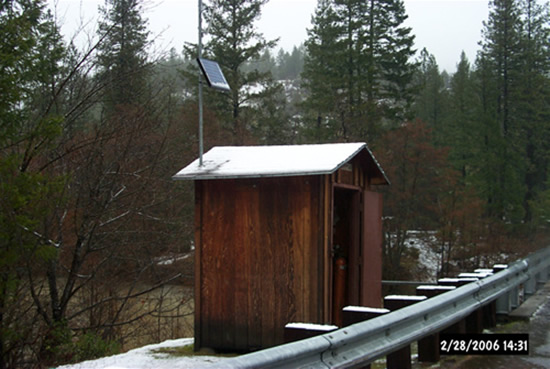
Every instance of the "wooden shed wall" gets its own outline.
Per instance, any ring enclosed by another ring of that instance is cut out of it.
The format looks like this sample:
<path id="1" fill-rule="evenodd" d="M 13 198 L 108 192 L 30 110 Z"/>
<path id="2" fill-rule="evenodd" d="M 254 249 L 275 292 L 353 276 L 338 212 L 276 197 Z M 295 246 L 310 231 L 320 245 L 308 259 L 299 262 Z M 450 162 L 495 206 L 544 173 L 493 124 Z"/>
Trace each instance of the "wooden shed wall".
<path id="1" fill-rule="evenodd" d="M 324 309 L 326 299 L 324 283 L 325 258 L 322 254 L 325 248 L 326 234 L 324 228 L 326 213 L 323 208 L 326 182 L 322 176 L 291 177 L 204 181 L 196 181 L 196 231 L 195 338 L 197 347 L 209 347 L 230 350 L 251 350 L 283 343 L 283 326 L 290 321 L 321 322 L 327 315 Z"/>

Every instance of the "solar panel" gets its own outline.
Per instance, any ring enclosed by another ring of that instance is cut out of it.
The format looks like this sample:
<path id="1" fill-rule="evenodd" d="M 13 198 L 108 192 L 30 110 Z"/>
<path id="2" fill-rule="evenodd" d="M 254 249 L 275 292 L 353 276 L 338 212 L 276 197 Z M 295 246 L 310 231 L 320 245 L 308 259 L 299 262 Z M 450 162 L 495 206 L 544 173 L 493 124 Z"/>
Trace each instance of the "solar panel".
<path id="1" fill-rule="evenodd" d="M 213 61 L 207 59 L 197 58 L 198 63 L 210 87 L 224 91 L 230 91 L 230 87 L 227 82 L 220 67 L 217 62 Z"/>

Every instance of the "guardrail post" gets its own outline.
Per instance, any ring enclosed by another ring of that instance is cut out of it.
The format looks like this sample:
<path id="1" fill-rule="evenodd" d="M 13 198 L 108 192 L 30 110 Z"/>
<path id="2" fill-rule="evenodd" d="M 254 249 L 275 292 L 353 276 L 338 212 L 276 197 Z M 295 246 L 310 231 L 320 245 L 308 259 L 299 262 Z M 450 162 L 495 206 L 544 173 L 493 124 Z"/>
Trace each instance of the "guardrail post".
<path id="1" fill-rule="evenodd" d="M 386 365 L 387 369 L 412 369 L 411 358 L 411 349 L 410 344 L 405 347 L 386 356 L 387 361 Z M 384 307 L 392 311 L 411 305 L 428 298 L 424 296 L 392 295 L 384 297 Z"/>
<path id="2" fill-rule="evenodd" d="M 375 308 L 356 306 L 347 306 L 343 308 L 342 319 L 344 327 L 367 320 L 383 315 L 390 312 L 390 309 L 380 308 Z"/>
<path id="3" fill-rule="evenodd" d="M 546 279 L 544 277 L 543 279 L 544 270 L 541 270 L 541 271 L 537 273 L 535 277 L 537 280 L 537 284 L 535 288 L 536 288 L 538 292 L 539 287 L 540 289 L 546 283 Z"/>
<path id="4" fill-rule="evenodd" d="M 325 325 L 305 323 L 288 323 L 284 329 L 284 337 L 285 343 L 287 343 L 317 336 L 318 335 L 331 332 L 338 329 L 338 327 L 333 325 Z"/>
<path id="5" fill-rule="evenodd" d="M 345 306 L 342 311 L 342 323 L 344 327 L 351 325 L 381 316 L 390 312 L 390 309 L 380 308 L 374 308 L 358 306 Z M 361 369 L 370 369 L 372 365 L 368 364 L 368 365 L 361 367 Z"/>
<path id="6" fill-rule="evenodd" d="M 485 311 L 483 306 L 470 314 L 466 318 L 466 333 L 482 333 L 484 325 L 484 319 Z M 459 273 L 459 279 L 464 283 L 468 283 L 475 282 L 486 277 L 490 275 L 490 273 Z"/>
<path id="7" fill-rule="evenodd" d="M 483 311 L 481 308 L 476 310 L 469 315 L 465 319 L 465 325 L 466 333 L 481 333 L 483 330 Z M 459 286 L 478 281 L 481 278 L 473 277 L 459 277 Z"/>
<path id="8" fill-rule="evenodd" d="M 497 324 L 496 314 L 497 310 L 497 306 L 496 301 L 492 301 L 486 305 L 482 307 L 483 321 L 483 328 L 492 328 L 496 326 Z"/>
<path id="9" fill-rule="evenodd" d="M 537 281 L 536 274 L 535 275 L 531 274 L 529 279 L 527 281 L 524 286 L 524 290 L 525 298 L 527 298 L 532 295 L 536 292 Z"/>
<path id="10" fill-rule="evenodd" d="M 436 333 L 418 341 L 418 360 L 421 362 L 430 362 L 434 363 L 440 361 L 439 338 L 439 332 Z M 430 298 L 455 289 L 457 287 L 451 286 L 445 286 L 423 285 L 416 288 L 416 294 L 419 296 L 425 296 Z"/>
<path id="11" fill-rule="evenodd" d="M 500 297 L 496 300 L 496 314 L 499 315 L 508 315 L 511 310 L 511 294 L 510 292 L 506 292 Z"/>
<path id="12" fill-rule="evenodd" d="M 511 292 L 507 292 L 496 300 L 496 315 L 507 315 L 511 310 Z M 504 270 L 508 268 L 508 264 L 495 264 L 493 267 L 493 273 L 497 273 Z"/>
<path id="13" fill-rule="evenodd" d="M 520 291 L 523 286 L 520 287 L 519 285 L 510 290 L 510 302 L 511 310 L 516 309 L 523 301 L 521 296 L 520 295 Z M 524 291 L 521 292 L 524 293 Z"/>
<path id="14" fill-rule="evenodd" d="M 478 334 L 482 332 L 483 328 L 490 328 L 495 327 L 497 323 L 496 316 L 496 301 L 493 301 L 488 304 L 482 307 L 478 317 L 479 321 L 477 327 L 469 327 L 475 329 L 472 331 L 478 331 Z M 458 276 L 460 277 L 464 276 L 469 277 L 477 277 L 481 279 L 488 277 L 494 274 L 494 269 L 483 269 L 477 269 L 472 273 L 462 273 Z M 517 296 L 513 293 L 512 296 Z M 517 298 L 516 301 L 517 304 Z"/>
<path id="15" fill-rule="evenodd" d="M 472 277 L 459 277 L 458 280 L 458 287 L 465 285 L 469 283 L 477 282 L 479 279 L 480 278 Z"/>
<path id="16" fill-rule="evenodd" d="M 459 279 L 457 278 L 442 278 L 437 281 L 438 285 L 445 286 L 450 286 L 457 287 L 458 285 Z"/>
<path id="17" fill-rule="evenodd" d="M 496 316 L 496 300 L 482 307 L 483 315 L 483 328 L 491 328 L 495 327 L 497 323 Z M 492 269 L 485 268 L 481 268 L 474 271 L 476 273 L 486 274 L 488 277 L 496 272 Z"/>
<path id="18" fill-rule="evenodd" d="M 519 295 L 520 289 L 518 285 L 505 294 L 508 297 L 504 297 L 500 304 L 501 309 L 509 309 L 506 311 L 510 312 L 513 309 L 517 308 L 521 303 Z M 506 269 L 508 266 L 505 264 L 496 264 L 492 271 L 495 273 L 498 271 Z M 490 303 L 488 307 L 495 310 L 495 321 L 496 319 L 497 301 L 496 301 Z M 496 320 L 494 324 L 488 327 L 496 326 Z M 502 310 L 499 314 L 503 314 Z M 487 325 L 484 326 L 487 327 Z"/>
<path id="19" fill-rule="evenodd" d="M 496 273 L 504 270 L 508 268 L 508 265 L 506 264 L 495 264 L 493 267 L 493 273 Z"/>
<path id="20" fill-rule="evenodd" d="M 466 321 L 467 320 L 463 319 L 445 329 L 440 333 L 451 334 L 455 333 L 462 334 L 466 333 Z M 438 284 L 444 286 L 449 286 L 458 287 L 462 286 L 465 282 L 460 280 L 459 278 L 443 278 L 438 280 Z"/>
<path id="21" fill-rule="evenodd" d="M 494 274 L 494 270 L 489 268 L 481 268 L 474 270 L 474 273 L 478 273 L 490 275 Z"/>
<path id="22" fill-rule="evenodd" d="M 547 281 L 548 283 L 548 267 L 545 267 L 541 270 L 540 275 L 540 279 L 541 284 L 545 285 Z"/>

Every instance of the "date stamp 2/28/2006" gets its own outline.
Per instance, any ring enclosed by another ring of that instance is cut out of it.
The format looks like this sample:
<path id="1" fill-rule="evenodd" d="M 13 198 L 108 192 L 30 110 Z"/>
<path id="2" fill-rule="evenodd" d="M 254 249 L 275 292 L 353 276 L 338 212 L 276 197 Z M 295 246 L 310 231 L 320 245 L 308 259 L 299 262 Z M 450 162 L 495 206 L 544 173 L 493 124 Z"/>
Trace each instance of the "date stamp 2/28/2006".
<path id="1" fill-rule="evenodd" d="M 522 334 L 441 334 L 439 340 L 439 349 L 441 355 L 529 355 L 529 334 Z"/>

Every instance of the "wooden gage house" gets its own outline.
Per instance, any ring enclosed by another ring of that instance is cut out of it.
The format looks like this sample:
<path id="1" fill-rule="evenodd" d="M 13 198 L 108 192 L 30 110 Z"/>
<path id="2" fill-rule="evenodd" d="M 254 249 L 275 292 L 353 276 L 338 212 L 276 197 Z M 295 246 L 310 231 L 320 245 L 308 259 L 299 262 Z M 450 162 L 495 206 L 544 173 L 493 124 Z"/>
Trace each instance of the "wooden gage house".
<path id="1" fill-rule="evenodd" d="M 202 167 L 197 160 L 176 174 L 173 178 L 195 180 L 195 349 L 206 347 L 226 351 L 251 351 L 283 343 L 284 326 L 291 321 L 324 324 L 339 324 L 343 305 L 382 306 L 381 286 L 382 204 L 381 194 L 374 192 L 374 186 L 388 184 L 388 180 L 365 143 L 243 147 L 215 147 L 204 155 Z"/>

